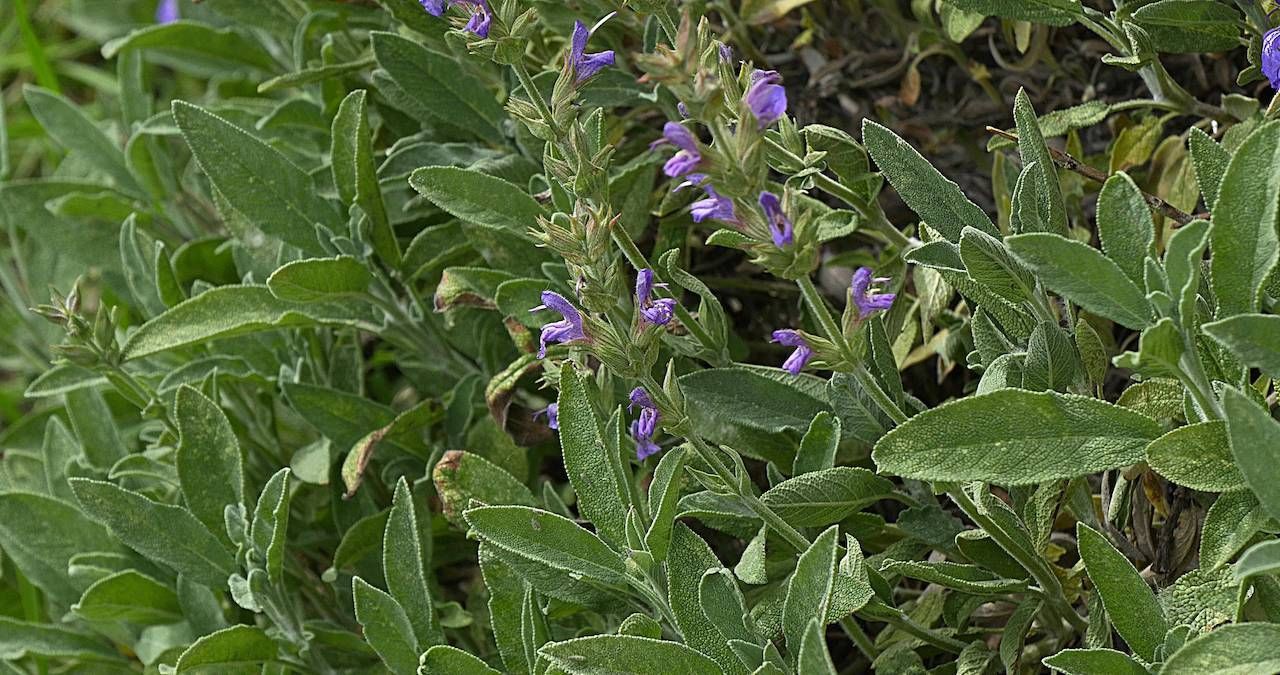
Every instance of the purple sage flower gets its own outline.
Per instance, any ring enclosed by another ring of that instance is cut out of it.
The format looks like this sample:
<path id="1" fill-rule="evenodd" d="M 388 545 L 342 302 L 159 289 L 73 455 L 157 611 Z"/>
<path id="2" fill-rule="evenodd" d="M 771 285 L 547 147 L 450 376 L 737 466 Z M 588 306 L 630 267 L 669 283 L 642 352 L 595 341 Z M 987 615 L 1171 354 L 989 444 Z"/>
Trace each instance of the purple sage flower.
<path id="1" fill-rule="evenodd" d="M 636 387 L 630 394 L 629 399 L 631 403 L 628 408 L 638 405 L 641 409 L 638 418 L 631 423 L 630 430 L 631 434 L 636 443 L 637 449 L 637 458 L 642 461 L 662 449 L 653 440 L 660 417 L 659 411 L 653 403 L 647 391 L 642 387 Z"/>
<path id="2" fill-rule="evenodd" d="M 783 362 L 782 369 L 793 375 L 797 375 L 802 371 L 813 356 L 813 350 L 798 331 L 790 329 L 782 329 L 772 332 L 772 342 L 795 348 L 794 352 Z"/>
<path id="3" fill-rule="evenodd" d="M 1270 30 L 1263 36 L 1261 56 L 1261 71 L 1268 79 L 1273 89 L 1280 91 L 1280 26 Z"/>
<path id="4" fill-rule="evenodd" d="M 677 112 L 681 115 L 682 119 L 687 119 L 691 116 L 687 105 L 683 102 L 677 102 Z"/>
<path id="5" fill-rule="evenodd" d="M 653 288 L 665 288 L 667 284 L 655 284 L 653 271 L 647 268 L 639 271 L 636 282 L 636 301 L 643 320 L 650 324 L 660 326 L 665 325 L 671 321 L 676 301 L 671 298 L 664 298 L 652 299 Z"/>
<path id="6" fill-rule="evenodd" d="M 748 107 L 757 120 L 759 129 L 764 129 L 778 120 L 785 114 L 787 107 L 787 99 L 785 89 L 780 85 L 781 79 L 776 71 L 765 71 L 757 69 L 750 76 L 751 83 L 744 98 Z"/>
<path id="7" fill-rule="evenodd" d="M 708 196 L 703 199 L 694 202 L 691 206 L 691 212 L 694 222 L 700 223 L 709 218 L 736 224 L 738 221 L 732 200 L 717 193 L 709 184 L 704 188 Z"/>
<path id="8" fill-rule="evenodd" d="M 451 0 L 420 0 L 420 3 L 423 7 L 425 11 L 433 16 L 438 17 L 442 16 L 446 10 Z"/>
<path id="9" fill-rule="evenodd" d="M 759 195 L 759 202 L 765 212 L 773 242 L 779 249 L 793 244 L 793 224 L 782 210 L 779 198 L 771 192 L 765 191 Z"/>
<path id="10" fill-rule="evenodd" d="M 550 309 L 562 314 L 562 320 L 547 324 L 541 328 L 539 358 L 545 357 L 548 343 L 563 343 L 586 338 L 581 315 L 577 308 L 565 298 L 559 294 L 552 291 L 545 291 L 540 295 L 544 304 L 534 308 L 530 311 L 539 311 L 545 309 Z"/>
<path id="11" fill-rule="evenodd" d="M 582 83 L 606 67 L 611 66 L 615 63 L 615 52 L 611 50 L 588 55 L 585 50 L 591 33 L 582 21 L 575 21 L 571 43 L 570 61 L 575 74 L 575 83 Z"/>
<path id="12" fill-rule="evenodd" d="M 875 312 L 887 310 L 891 307 L 896 295 L 891 293 L 879 293 L 879 289 L 872 287 L 872 283 L 885 283 L 891 280 L 885 277 L 873 278 L 871 269 L 867 267 L 860 267 L 853 275 L 851 283 L 851 292 L 852 300 L 857 308 L 859 319 L 868 317 Z"/>
<path id="13" fill-rule="evenodd" d="M 734 51 L 732 47 L 724 43 L 720 43 L 718 46 L 719 57 L 722 62 L 731 64 L 734 59 Z"/>
<path id="14" fill-rule="evenodd" d="M 155 14 L 155 21 L 159 24 L 168 24 L 176 21 L 180 19 L 179 6 L 178 0 L 161 0 L 158 5 Z"/>
<path id="15" fill-rule="evenodd" d="M 664 125 L 662 138 L 650 145 L 651 149 L 668 144 L 675 146 L 678 150 L 665 164 L 663 168 L 665 175 L 672 178 L 686 175 L 695 171 L 700 165 L 702 158 L 696 137 L 684 126 L 676 122 L 668 121 Z"/>
<path id="16" fill-rule="evenodd" d="M 492 12 L 487 0 L 467 0 L 460 3 L 467 5 L 468 9 L 471 13 L 471 17 L 463 29 L 482 38 L 488 38 L 492 20 Z"/>
<path id="17" fill-rule="evenodd" d="M 552 401 L 545 409 L 534 414 L 535 419 L 545 416 L 547 420 L 547 426 L 553 430 L 559 430 L 558 415 L 558 403 Z"/>

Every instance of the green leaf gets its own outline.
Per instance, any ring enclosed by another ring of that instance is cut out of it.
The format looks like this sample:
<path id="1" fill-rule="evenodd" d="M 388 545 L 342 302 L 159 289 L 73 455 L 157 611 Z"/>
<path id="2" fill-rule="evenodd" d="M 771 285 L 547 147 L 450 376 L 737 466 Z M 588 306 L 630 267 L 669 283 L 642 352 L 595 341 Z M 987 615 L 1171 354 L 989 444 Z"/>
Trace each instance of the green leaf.
<path id="1" fill-rule="evenodd" d="M 664 453 L 653 473 L 648 492 L 648 508 L 652 518 L 651 523 L 645 535 L 645 546 L 653 556 L 656 562 L 662 562 L 666 560 L 672 535 L 676 512 L 683 482 L 683 469 L 688 452 L 685 447 L 678 447 Z"/>
<path id="2" fill-rule="evenodd" d="M 1196 220 L 1179 228 L 1174 233 L 1168 242 L 1164 261 L 1164 269 L 1169 283 L 1169 287 L 1181 325 L 1188 330 L 1194 325 L 1196 317 L 1196 309 L 1204 251 L 1209 242 L 1210 222 L 1203 220 Z"/>
<path id="3" fill-rule="evenodd" d="M 1181 333 L 1171 318 L 1165 317 L 1143 331 L 1140 336 L 1138 352 L 1126 352 L 1113 359 L 1117 366 L 1130 369 L 1148 377 L 1161 378 L 1177 378 L 1182 376 L 1182 367 L 1180 362 L 1185 352 L 1185 343 Z"/>
<path id="4" fill-rule="evenodd" d="M 317 191 L 311 177 L 283 154 L 235 125 L 197 106 L 181 101 L 174 101 L 172 108 L 174 119 L 196 160 L 215 188 L 235 209 L 264 233 L 294 246 L 311 255 L 324 253 L 317 238 L 316 225 L 322 225 L 338 232 L 339 221 L 336 210 Z"/>
<path id="5" fill-rule="evenodd" d="M 721 675 L 722 671 L 715 661 L 689 647 L 679 643 L 627 635 L 596 635 L 547 644 L 537 651 L 539 655 L 549 660 L 554 667 L 570 675 L 605 675 L 622 672 L 643 672 L 680 673 L 690 675 Z"/>
<path id="6" fill-rule="evenodd" d="M 275 660 L 277 655 L 277 645 L 259 628 L 247 625 L 234 625 L 202 637 L 185 650 L 178 659 L 175 670 L 178 675 L 210 675 L 259 673 L 262 669 L 262 664 Z"/>
<path id="7" fill-rule="evenodd" d="M 1275 672 L 1280 669 L 1280 625 L 1267 623 L 1242 623 L 1224 626 L 1193 639 L 1167 659 L 1160 671 L 1162 675 L 1201 675 L 1205 673 L 1236 674 Z"/>
<path id="8" fill-rule="evenodd" d="M 415 503 L 408 482 L 402 477 L 395 486 L 393 504 L 388 518 L 383 541 L 382 567 L 389 593 L 402 607 L 412 627 L 420 648 L 442 642 L 436 622 L 427 575 L 428 553 L 423 544 L 423 532 L 430 532 L 430 523 L 420 523 L 418 519 L 419 508 Z"/>
<path id="9" fill-rule="evenodd" d="M 722 634 L 727 642 L 736 640 L 754 643 L 759 643 L 759 637 L 745 600 L 731 571 L 725 568 L 707 570 L 702 577 L 699 586 L 699 602 L 704 613 Z"/>
<path id="10" fill-rule="evenodd" d="M 974 228 L 966 227 L 961 233 L 959 251 L 967 274 L 975 282 L 1013 303 L 1021 303 L 1033 300 L 1035 296 L 1036 281 L 1031 271 L 1014 258 L 1001 240 Z"/>
<path id="11" fill-rule="evenodd" d="M 821 621 L 815 617 L 810 619 L 804 631 L 797 654 L 797 666 L 798 672 L 816 675 L 836 675 L 837 673 L 827 648 L 824 627 Z"/>
<path id="12" fill-rule="evenodd" d="M 338 302 L 364 294 L 372 280 L 372 276 L 367 267 L 355 258 L 343 255 L 330 258 L 317 258 L 293 261 L 280 267 L 267 279 L 266 284 L 271 293 L 280 300 L 299 303 Z"/>
<path id="13" fill-rule="evenodd" d="M 1197 569 L 1184 574 L 1173 584 L 1161 590 L 1159 597 L 1169 626 L 1184 625 L 1190 627 L 1193 634 L 1207 631 L 1218 625 L 1234 620 L 1237 614 L 1240 585 L 1235 579 L 1232 570 L 1224 568 L 1216 570 Z"/>
<path id="14" fill-rule="evenodd" d="M 155 502 L 137 493 L 106 482 L 74 477 L 70 482 L 76 496 L 86 513 L 106 525 L 127 545 L 147 557 L 166 564 L 193 580 L 213 588 L 222 588 L 236 568 L 234 559 L 217 538 L 189 511 L 180 507 Z"/>
<path id="15" fill-rule="evenodd" d="M 414 41 L 391 33 L 373 32 L 371 36 L 374 56 L 387 77 L 375 77 L 379 92 L 397 107 L 427 126 L 458 129 L 485 141 L 494 142 L 502 138 L 500 127 L 505 116 L 493 93 L 482 87 L 482 79 L 463 72 L 465 66 L 453 58 L 427 48 Z"/>
<path id="16" fill-rule="evenodd" d="M 1212 211 L 1216 202 L 1221 184 L 1231 158 L 1231 154 L 1215 141 L 1205 132 L 1197 127 L 1193 127 L 1189 132 L 1188 144 L 1197 181 L 1202 191 L 1206 205 Z"/>
<path id="17" fill-rule="evenodd" d="M 88 551 L 124 553 L 124 549 L 105 527 L 91 519 L 72 504 L 49 496 L 26 492 L 9 491 L 0 493 L 0 540 L 9 559 L 18 570 L 51 598 L 64 605 L 74 603 L 85 588 L 84 584 L 68 577 L 69 562 L 75 555 Z"/>
<path id="18" fill-rule="evenodd" d="M 372 586 L 359 577 L 352 580 L 353 595 L 356 618 L 362 628 L 366 641 L 372 646 L 388 669 L 395 675 L 416 675 L 419 659 L 419 652 L 412 626 L 403 609 L 396 600 L 386 593 Z"/>
<path id="19" fill-rule="evenodd" d="M 841 421 L 829 412 L 823 410 L 814 417 L 801 441 L 792 469 L 792 474 L 797 476 L 833 467 L 841 435 Z"/>
<path id="20" fill-rule="evenodd" d="M 678 628 L 687 644 L 702 653 L 711 656 L 728 675 L 744 674 L 748 672 L 727 644 L 719 631 L 703 613 L 700 602 L 700 582 L 707 570 L 724 567 L 703 539 L 682 523 L 675 523 L 667 562 L 668 600 Z"/>
<path id="21" fill-rule="evenodd" d="M 242 456 L 238 441 L 229 422 L 217 404 L 190 386 L 182 385 L 176 394 L 174 416 L 177 422 L 179 436 L 175 462 L 184 500 L 191 512 L 211 531 L 225 537 L 224 514 L 227 505 L 244 505 L 244 481 Z"/>
<path id="22" fill-rule="evenodd" d="M 1154 256 L 1155 227 L 1151 212 L 1144 199 L 1142 192 L 1128 175 L 1122 172 L 1108 178 L 1099 195 L 1097 206 L 1097 226 L 1102 248 L 1108 258 L 1115 262 L 1134 284 L 1141 286 L 1144 282 L 1144 259 Z"/>
<path id="23" fill-rule="evenodd" d="M 626 514 L 631 504 L 629 485 L 631 480 L 618 452 L 611 452 L 602 437 L 600 424 L 596 416 L 585 384 L 573 368 L 562 368 L 560 372 L 560 390 L 558 402 L 559 438 L 566 472 L 577 496 L 579 513 L 594 525 L 597 532 L 606 540 L 620 545 L 626 542 Z"/>
<path id="24" fill-rule="evenodd" d="M 788 429 L 807 430 L 814 416 L 828 408 L 824 402 L 800 384 L 769 376 L 752 369 L 735 367 L 699 370 L 680 377 L 679 381 L 696 428 L 708 428 L 715 425 L 738 425 L 755 430 L 777 433 Z"/>
<path id="25" fill-rule="evenodd" d="M 1074 23 L 1082 13 L 1079 0 L 945 0 L 950 4 L 967 11 L 984 15 L 1044 24 L 1054 26 L 1065 26 Z"/>
<path id="26" fill-rule="evenodd" d="M 1276 481 L 1276 467 L 1280 465 L 1280 422 L 1275 421 L 1268 412 L 1245 395 L 1230 387 L 1224 390 L 1222 402 L 1225 409 L 1228 439 L 1235 462 L 1246 483 L 1254 493 L 1265 510 L 1274 518 L 1280 519 L 1280 481 Z"/>
<path id="27" fill-rule="evenodd" d="M 1234 464 L 1223 421 L 1216 420 L 1177 428 L 1152 442 L 1147 448 L 1147 460 L 1152 469 L 1176 484 L 1207 492 L 1226 492 L 1244 487 L 1243 478 Z"/>
<path id="28" fill-rule="evenodd" d="M 428 200 L 451 215 L 465 222 L 483 227 L 505 236 L 529 242 L 534 241 L 528 231 L 538 226 L 538 219 L 545 216 L 545 210 L 522 189 L 502 179 L 473 170 L 447 166 L 432 166 L 418 169 L 410 176 L 410 185 Z"/>
<path id="29" fill-rule="evenodd" d="M 855 512 L 893 493 L 893 483 L 866 469 L 851 467 L 834 467 L 797 476 L 780 483 L 762 495 L 761 500 L 792 525 L 799 527 L 819 527 L 838 522 Z"/>
<path id="30" fill-rule="evenodd" d="M 863 140 L 866 150 L 907 205 L 923 220 L 943 234 L 949 241 L 958 242 L 963 228 L 969 226 L 993 236 L 1000 236 L 999 232 L 985 213 L 964 195 L 959 186 L 945 177 L 904 140 L 888 129 L 868 119 L 863 122 Z"/>
<path id="31" fill-rule="evenodd" d="M 250 534 L 254 549 L 259 557 L 258 562 L 267 570 L 271 583 L 277 587 L 284 586 L 284 549 L 287 538 L 287 530 L 289 515 L 289 507 L 292 495 L 289 485 L 291 470 L 283 467 L 273 475 L 265 484 L 258 498 L 254 513 Z"/>
<path id="32" fill-rule="evenodd" d="M 447 645 L 437 645 L 427 650 L 422 659 L 422 667 L 421 672 L 426 675 L 502 675 L 499 671 L 493 670 L 477 657 L 460 649 Z"/>
<path id="33" fill-rule="evenodd" d="M 110 177 L 114 184 L 124 191 L 137 195 L 142 191 L 126 163 L 122 150 L 81 110 L 61 95 L 33 85 L 23 87 L 24 98 L 31 112 L 51 138 L 77 159 L 86 163 Z"/>
<path id="34" fill-rule="evenodd" d="M 1078 524 L 1077 531 L 1081 558 L 1084 562 L 1090 578 L 1097 590 L 1116 629 L 1134 651 L 1148 661 L 1154 660 L 1156 650 L 1161 644 L 1168 629 L 1159 601 L 1130 561 L 1112 546 L 1103 535 L 1083 524 Z"/>
<path id="35" fill-rule="evenodd" d="M 1161 52 L 1176 53 L 1199 53 L 1227 51 L 1239 46 L 1239 30 L 1240 14 L 1224 3 L 1213 0 L 1162 0 L 1139 7 L 1133 14 L 1133 21 L 1146 30 L 1155 49 Z"/>
<path id="36" fill-rule="evenodd" d="M 124 570 L 101 579 L 87 589 L 78 603 L 71 608 L 76 615 L 89 621 L 109 622 L 122 621 L 145 625 L 171 624 L 183 620 L 183 612 L 176 594 L 167 586 L 152 578 L 133 570 Z"/>
<path id="37" fill-rule="evenodd" d="M 433 471 L 433 479 L 441 501 L 443 515 L 451 522 L 462 527 L 466 523 L 461 516 L 473 501 L 488 505 L 515 505 L 534 506 L 536 502 L 533 493 L 522 483 L 501 468 L 479 455 L 462 451 L 453 450 L 445 453 Z"/>
<path id="38" fill-rule="evenodd" d="M 8 616 L 0 616 L 0 663 L 18 660 L 27 655 L 81 659 L 98 662 L 122 662 L 120 654 L 107 643 L 93 636 L 64 627 L 24 622 Z"/>
<path id="39" fill-rule="evenodd" d="M 594 534 L 568 519 L 542 510 L 521 506 L 487 506 L 467 510 L 464 515 L 475 534 L 502 553 L 504 561 L 514 565 L 522 565 L 518 569 L 529 583 L 545 593 L 568 601 L 595 604 L 608 601 L 608 594 L 627 585 L 626 572 L 621 556 Z M 589 596 L 586 591 L 596 591 Z"/>
<path id="40" fill-rule="evenodd" d="M 1006 667 L 1006 672 L 1015 673 L 1023 652 L 1026 635 L 1041 606 L 1041 600 L 1033 596 L 1025 599 L 1016 606 L 1005 627 L 999 646 L 999 654 L 1002 664 Z"/>
<path id="41" fill-rule="evenodd" d="M 1043 664 L 1055 671 L 1070 675 L 1096 675 L 1100 673 L 1107 673 L 1111 675 L 1149 675 L 1149 671 L 1125 653 L 1110 649 L 1066 649 L 1042 660 Z"/>
<path id="42" fill-rule="evenodd" d="M 186 58 L 208 66 L 229 69 L 246 66 L 263 71 L 273 71 L 279 67 L 260 42 L 228 28 L 218 29 L 193 21 L 181 20 L 165 24 L 150 25 L 104 43 L 101 50 L 104 59 L 112 59 L 120 55 L 139 50 L 156 52 L 172 56 L 179 64 Z"/>
<path id="43" fill-rule="evenodd" d="M 799 558 L 795 570 L 788 583 L 782 613 L 782 622 L 788 648 L 798 650 L 809 622 L 818 617 L 826 620 L 835 584 L 838 549 L 838 526 L 831 526 L 825 530 Z"/>
<path id="44" fill-rule="evenodd" d="M 1033 331 L 1028 342 L 1027 353 L 1023 363 L 1023 381 L 1022 388 L 1033 391 L 1055 391 L 1064 392 L 1075 383 L 1080 369 L 1080 360 L 1070 339 L 1056 323 L 1040 322 Z"/>
<path id="45" fill-rule="evenodd" d="M 1272 540 L 1257 543 L 1242 554 L 1234 567 L 1234 578 L 1239 584 L 1252 576 L 1272 574 L 1280 570 L 1280 540 Z"/>
<path id="46" fill-rule="evenodd" d="M 130 335 L 122 350 L 124 359 L 134 359 L 207 341 L 284 328 L 326 325 L 345 326 L 365 325 L 361 316 L 352 309 L 334 305 L 302 304 L 279 299 L 264 285 L 234 285 L 211 289 L 179 304 L 144 324 Z"/>
<path id="47" fill-rule="evenodd" d="M 992 595 L 1024 592 L 1028 583 L 1024 580 L 1003 578 L 978 566 L 944 561 L 936 562 L 897 560 L 890 560 L 880 570 L 881 574 L 895 574 L 976 595 Z"/>
<path id="48" fill-rule="evenodd" d="M 1270 520 L 1251 491 L 1242 490 L 1220 495 L 1213 503 L 1206 514 L 1201 534 L 1200 551 L 1200 566 L 1206 569 L 1214 569 L 1224 565 L 1249 543 L 1258 532 Z"/>
<path id="49" fill-rule="evenodd" d="M 1006 239 L 1006 243 L 1016 256 L 1031 268 L 1048 288 L 1095 314 L 1108 318 L 1129 328 L 1139 330 L 1151 323 L 1151 311 L 1144 294 L 1116 264 L 1088 245 L 1055 234 L 1038 232 L 1015 235 Z"/>
<path id="50" fill-rule="evenodd" d="M 513 675 L 527 675 L 530 671 L 524 638 L 522 610 L 528 586 L 516 574 L 513 569 L 493 554 L 489 544 L 480 544 L 478 554 L 478 560 L 488 594 L 488 607 L 491 627 L 498 652 L 507 671 Z M 528 645 L 534 647 L 541 645 Z"/>
<path id="51" fill-rule="evenodd" d="M 1066 235 L 1068 231 L 1067 213 L 1055 166 L 1041 132 L 1035 111 L 1025 90 L 1020 89 L 1016 96 L 1013 110 L 1019 137 L 1019 151 L 1022 162 L 1034 179 L 1036 187 L 1038 219 L 1046 232 Z"/>
<path id="52" fill-rule="evenodd" d="M 366 236 L 379 257 L 389 266 L 396 267 L 401 263 L 401 251 L 389 218 L 379 183 L 373 154 L 372 139 L 366 112 L 366 91 L 357 90 L 348 95 L 341 103 L 332 123 L 332 169 L 335 185 L 343 202 L 347 204 L 358 204 L 367 218 Z"/>
<path id="53" fill-rule="evenodd" d="M 1005 485 L 1023 485 L 1080 476 L 1143 461 L 1145 446 L 1161 434 L 1161 427 L 1146 416 L 1094 399 L 1079 396 L 1006 389 L 987 394 L 961 399 L 921 413 L 888 433 L 876 446 L 873 455 L 880 472 L 924 480 L 963 481 L 985 481 Z"/>
<path id="54" fill-rule="evenodd" d="M 1262 372 L 1273 378 L 1280 379 L 1280 316 L 1257 314 L 1242 314 L 1202 325 L 1204 332 L 1224 346 L 1246 366 L 1259 368 Z"/>
<path id="55" fill-rule="evenodd" d="M 89 464 L 100 469 L 107 469 L 129 454 L 121 438 L 113 416 L 102 395 L 97 389 L 85 388 L 68 391 L 64 396 L 66 410 L 73 429 Z"/>
<path id="56" fill-rule="evenodd" d="M 1224 318 L 1237 314 L 1257 311 L 1263 283 L 1280 255 L 1280 238 L 1277 233 L 1277 210 L 1280 205 L 1280 181 L 1272 180 L 1280 171 L 1280 120 L 1262 125 L 1248 137 L 1235 153 L 1227 167 L 1213 212 L 1211 236 L 1213 290 L 1218 303 L 1217 317 Z"/>

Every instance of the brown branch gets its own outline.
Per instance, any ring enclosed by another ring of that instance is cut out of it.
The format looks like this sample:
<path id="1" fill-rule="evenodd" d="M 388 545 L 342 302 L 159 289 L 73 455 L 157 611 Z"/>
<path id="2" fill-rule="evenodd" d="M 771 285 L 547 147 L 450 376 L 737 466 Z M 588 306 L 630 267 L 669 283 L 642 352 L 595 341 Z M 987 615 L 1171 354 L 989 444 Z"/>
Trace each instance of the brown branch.
<path id="1" fill-rule="evenodd" d="M 1109 176 L 1066 153 L 1051 147 L 1047 147 L 1050 154 L 1056 164 L 1061 167 L 1098 183 L 1105 183 Z M 1159 197 L 1142 191 L 1143 197 L 1149 207 L 1155 212 L 1163 215 L 1182 225 L 1189 223 L 1197 217 L 1176 208 Z M 989 126 L 985 129 L 993 135 L 997 135 L 1015 142 L 1019 141 L 1018 135 Z"/>

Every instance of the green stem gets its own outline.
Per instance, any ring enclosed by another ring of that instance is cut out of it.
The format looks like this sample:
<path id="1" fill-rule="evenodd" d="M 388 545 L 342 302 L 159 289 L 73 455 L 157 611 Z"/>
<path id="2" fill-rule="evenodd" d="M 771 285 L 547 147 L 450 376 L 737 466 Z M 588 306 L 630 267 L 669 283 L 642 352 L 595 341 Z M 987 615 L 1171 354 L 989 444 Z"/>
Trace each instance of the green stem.
<path id="1" fill-rule="evenodd" d="M 899 630 L 942 650 L 957 654 L 963 651 L 967 644 L 959 640 L 940 634 L 933 630 L 921 625 L 899 610 L 895 610 L 896 616 L 877 617 L 877 620 L 884 621 Z"/>
<path id="2" fill-rule="evenodd" d="M 907 249 L 912 247 L 911 240 L 897 228 L 888 221 L 877 201 L 863 202 L 849 188 L 824 174 L 819 173 L 813 176 L 815 187 L 849 204 L 859 215 L 869 228 L 885 237 L 886 241 L 901 249 Z"/>
<path id="3" fill-rule="evenodd" d="M 879 653 L 873 642 L 853 617 L 845 617 L 839 621 L 839 625 L 851 639 L 855 645 L 872 663 L 879 654 Z"/>
<path id="4" fill-rule="evenodd" d="M 754 494 L 739 487 L 737 477 L 718 455 L 716 450 L 696 436 L 690 436 L 688 440 L 705 463 L 707 463 L 721 480 L 734 491 L 746 506 L 760 517 L 768 527 L 778 533 L 794 548 L 799 551 L 807 550 L 811 543 L 806 536 L 793 527 L 774 511 L 766 505 Z"/>
<path id="5" fill-rule="evenodd" d="M 967 516 L 991 536 L 993 540 L 1029 572 L 1041 589 L 1045 600 L 1045 609 L 1059 624 L 1065 619 L 1075 630 L 1082 631 L 1087 630 L 1088 624 L 1071 606 L 1067 600 L 1060 582 L 1043 558 L 1037 555 L 1029 555 L 1021 547 L 1017 546 L 998 524 L 991 518 L 981 513 L 976 504 L 960 489 L 947 491 L 951 498 Z"/>
<path id="6" fill-rule="evenodd" d="M 61 93 L 61 89 L 55 73 L 49 62 L 39 38 L 32 26 L 27 5 L 27 0 L 12 0 L 17 24 L 31 62 L 31 68 L 39 85 L 55 93 Z"/>
<path id="7" fill-rule="evenodd" d="M 1182 374 L 1181 380 L 1203 412 L 1211 418 L 1220 420 L 1225 418 L 1225 412 L 1217 398 L 1210 383 L 1195 349 L 1194 342 L 1189 336 L 1184 336 L 1185 348 L 1179 360 L 1180 370 Z"/>
<path id="8" fill-rule="evenodd" d="M 527 96 L 537 109 L 544 122 L 555 136 L 560 136 L 553 114 L 534 83 L 525 65 L 517 61 L 512 67 L 523 87 Z"/>
<path id="9" fill-rule="evenodd" d="M 884 413 L 892 419 L 896 424 L 900 425 L 906 422 L 908 418 L 904 411 L 883 390 L 863 365 L 859 364 L 854 369 L 852 374 L 858 383 Z"/>

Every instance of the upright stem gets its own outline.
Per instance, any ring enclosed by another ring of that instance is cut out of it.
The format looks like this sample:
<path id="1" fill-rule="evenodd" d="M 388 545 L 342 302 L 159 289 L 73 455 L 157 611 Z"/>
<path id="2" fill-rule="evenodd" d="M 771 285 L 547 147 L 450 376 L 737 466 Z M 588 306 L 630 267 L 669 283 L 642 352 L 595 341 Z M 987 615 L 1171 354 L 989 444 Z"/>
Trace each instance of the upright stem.
<path id="1" fill-rule="evenodd" d="M 555 135 L 559 135 L 554 118 L 550 109 L 537 88 L 525 65 L 520 61 L 511 66 L 525 90 L 527 96 L 537 109 L 544 122 Z"/>
<path id="2" fill-rule="evenodd" d="M 879 653 L 873 642 L 857 622 L 851 617 L 845 617 L 839 621 L 839 625 L 851 639 L 855 645 L 870 661 L 874 661 Z"/>
<path id="3" fill-rule="evenodd" d="M 765 522 L 768 527 L 778 533 L 795 549 L 801 551 L 807 550 L 811 543 L 806 536 L 793 527 L 774 511 L 766 505 L 753 493 L 739 488 L 737 477 L 718 455 L 716 450 L 696 436 L 690 436 L 689 440 L 698 454 L 712 469 L 720 479 L 734 490 L 743 503 Z"/>
<path id="4" fill-rule="evenodd" d="M 964 513 L 985 531 L 1011 556 L 1030 573 L 1043 592 L 1045 600 L 1045 609 L 1059 621 L 1065 620 L 1075 629 L 1079 631 L 1087 630 L 1088 623 L 1074 610 L 1066 599 L 1062 586 L 1057 577 L 1041 557 L 1027 554 L 1009 538 L 994 520 L 982 514 L 975 503 L 960 489 L 948 491 L 948 494 Z"/>
<path id="5" fill-rule="evenodd" d="M 826 338 L 836 344 L 844 357 L 852 367 L 851 374 L 859 384 L 885 414 L 897 424 L 901 424 L 907 421 L 908 417 L 896 403 L 889 397 L 857 358 L 844 336 L 842 331 L 829 311 L 819 292 L 808 277 L 804 276 L 796 280 L 797 284 L 806 303 L 819 322 Z"/>

